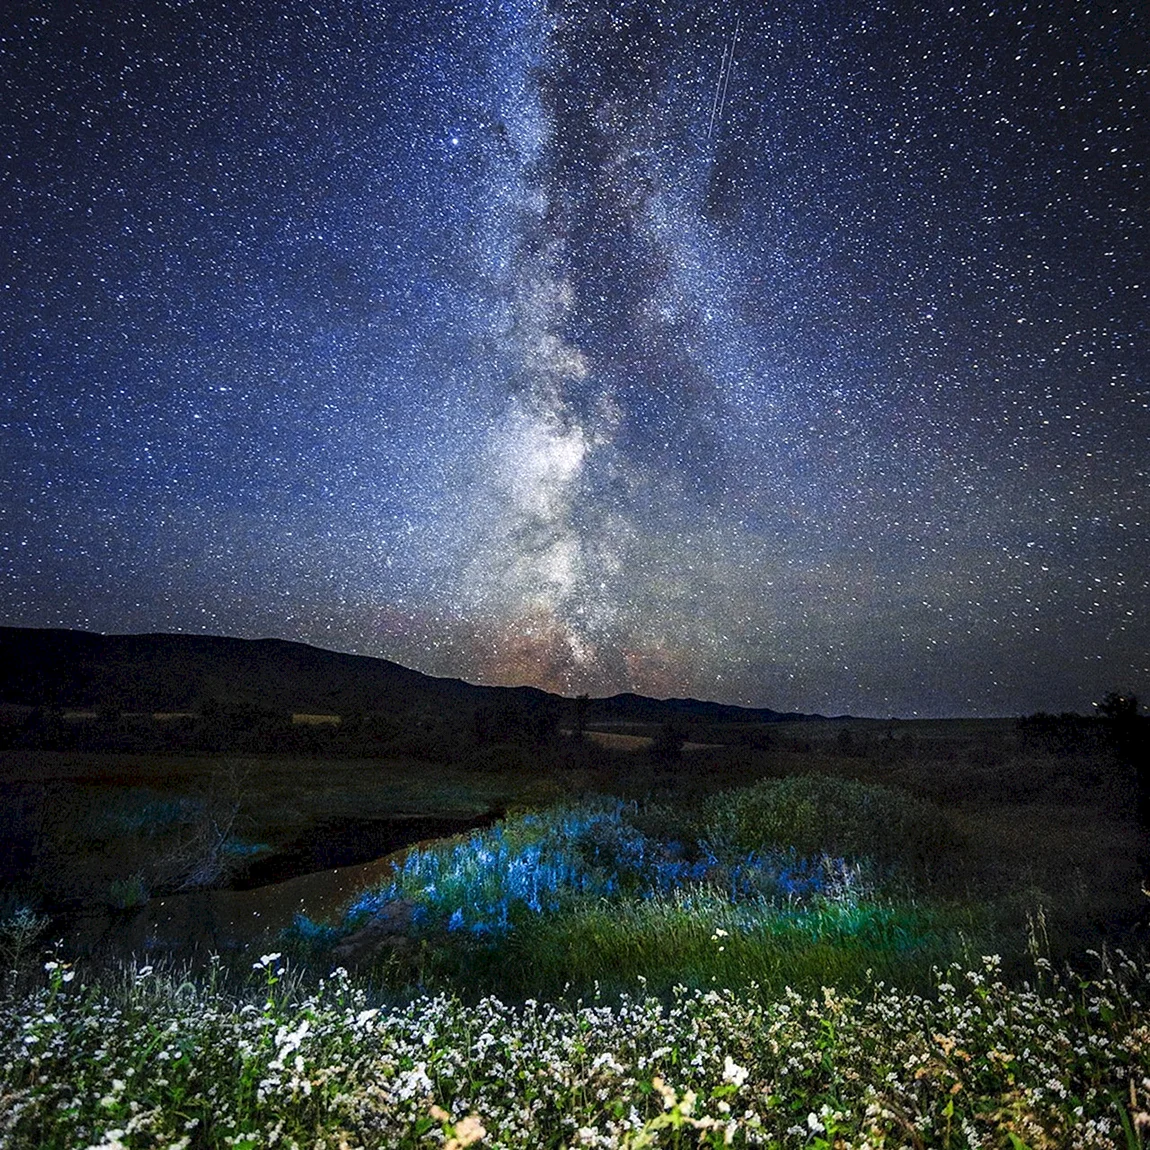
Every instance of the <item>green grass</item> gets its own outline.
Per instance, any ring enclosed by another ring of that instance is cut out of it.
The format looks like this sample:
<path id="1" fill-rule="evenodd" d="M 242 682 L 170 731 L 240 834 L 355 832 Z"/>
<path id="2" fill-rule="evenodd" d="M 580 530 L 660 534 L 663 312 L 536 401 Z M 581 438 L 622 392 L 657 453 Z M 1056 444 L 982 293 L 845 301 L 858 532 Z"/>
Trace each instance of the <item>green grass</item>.
<path id="1" fill-rule="evenodd" d="M 605 997 L 617 997 L 640 984 L 666 999 L 676 986 L 703 989 L 722 986 L 769 996 L 780 994 L 788 987 L 814 990 L 824 984 L 858 987 L 875 977 L 894 978 L 903 986 L 928 984 L 932 967 L 969 950 L 969 935 L 964 936 L 951 910 L 873 900 L 859 905 L 827 902 L 787 910 L 770 904 L 733 906 L 715 897 L 670 897 L 641 902 L 584 904 L 569 914 L 527 921 L 504 946 L 469 960 L 469 977 L 515 1001 L 531 995 L 555 997 L 570 985 L 585 994 L 597 986 Z"/>
<path id="2" fill-rule="evenodd" d="M 297 959 L 330 969 L 334 947 L 350 938 L 357 961 L 369 966 L 377 983 L 395 994 L 445 990 L 471 1001 L 490 993 L 512 1000 L 598 992 L 619 996 L 643 982 L 651 992 L 667 997 L 675 986 L 748 988 L 769 996 L 791 987 L 814 989 L 825 983 L 856 988 L 878 977 L 897 977 L 904 986 L 924 986 L 933 967 L 995 949 L 991 918 L 968 903 L 935 897 L 923 876 L 956 851 L 957 836 L 939 811 L 889 788 L 827 778 L 800 777 L 717 794 L 698 811 L 600 798 L 515 816 L 464 840 L 440 843 L 411 853 L 389 882 L 360 898 L 338 924 L 314 924 L 301 917 L 282 944 Z M 405 931 L 373 945 L 358 934 L 380 916 L 403 915 Z"/>
<path id="3" fill-rule="evenodd" d="M 884 867 L 920 877 L 931 877 L 953 860 L 959 841 L 953 826 L 940 809 L 901 790 L 839 777 L 802 774 L 784 778 L 763 780 L 753 786 L 715 794 L 704 803 L 701 822 L 702 832 L 729 850 L 758 850 L 767 845 L 792 846 L 801 856 L 820 853 L 870 859 Z"/>

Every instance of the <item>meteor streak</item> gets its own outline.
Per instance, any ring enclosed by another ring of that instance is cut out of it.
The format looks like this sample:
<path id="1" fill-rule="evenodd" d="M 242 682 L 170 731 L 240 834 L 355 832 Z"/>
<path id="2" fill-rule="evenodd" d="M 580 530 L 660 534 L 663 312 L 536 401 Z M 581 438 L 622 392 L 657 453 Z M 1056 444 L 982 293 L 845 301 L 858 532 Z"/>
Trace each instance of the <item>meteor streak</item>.
<path id="1" fill-rule="evenodd" d="M 737 16 L 735 27 L 729 45 L 725 48 L 713 102 L 707 135 L 708 140 L 711 139 L 717 126 L 721 121 L 734 62 L 734 54 L 740 27 L 740 18 Z"/>

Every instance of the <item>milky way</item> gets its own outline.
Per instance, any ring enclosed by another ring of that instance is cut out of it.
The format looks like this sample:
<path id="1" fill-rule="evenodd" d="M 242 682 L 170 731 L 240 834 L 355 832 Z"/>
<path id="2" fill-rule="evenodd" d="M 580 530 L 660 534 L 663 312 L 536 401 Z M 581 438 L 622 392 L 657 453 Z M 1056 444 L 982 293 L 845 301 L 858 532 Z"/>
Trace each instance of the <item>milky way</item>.
<path id="1" fill-rule="evenodd" d="M 1109 689 L 1150 691 L 1146 226 L 1150 49 L 1141 7 L 1054 3 L 631 3 L 541 2 L 229 4 L 214 0 L 14 4 L 0 14 L 0 117 L 4 174 L 0 421 L 0 621 L 8 624 L 281 636 L 389 658 L 431 673 L 600 695 L 624 689 L 829 713 L 952 715 L 1084 709 Z"/>

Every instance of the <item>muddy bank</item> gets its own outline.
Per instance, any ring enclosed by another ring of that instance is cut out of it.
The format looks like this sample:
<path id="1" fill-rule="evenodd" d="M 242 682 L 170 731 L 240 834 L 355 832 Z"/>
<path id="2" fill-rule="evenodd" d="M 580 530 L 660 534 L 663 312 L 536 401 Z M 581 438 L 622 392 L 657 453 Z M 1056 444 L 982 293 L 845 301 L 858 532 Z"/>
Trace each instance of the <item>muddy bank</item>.
<path id="1" fill-rule="evenodd" d="M 332 921 L 362 892 L 385 883 L 409 850 L 491 825 L 499 815 L 493 812 L 480 817 L 459 818 L 425 817 L 353 820 L 324 825 L 324 839 L 303 837 L 254 865 L 230 889 L 206 890 L 157 896 L 142 906 L 122 911 L 78 912 L 61 924 L 67 953 L 103 960 L 153 958 L 166 954 L 201 962 L 213 954 L 237 954 L 247 949 L 274 949 L 277 935 L 301 914 L 317 922 Z M 284 871 L 290 876 L 278 881 L 257 881 Z M 325 860 L 356 860 L 323 867 Z"/>

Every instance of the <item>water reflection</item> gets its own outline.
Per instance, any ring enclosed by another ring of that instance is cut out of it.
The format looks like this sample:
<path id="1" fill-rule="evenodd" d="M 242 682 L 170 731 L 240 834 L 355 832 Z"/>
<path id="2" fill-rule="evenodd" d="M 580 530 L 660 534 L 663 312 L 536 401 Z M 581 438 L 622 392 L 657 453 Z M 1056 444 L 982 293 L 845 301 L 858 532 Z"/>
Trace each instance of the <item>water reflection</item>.
<path id="1" fill-rule="evenodd" d="M 244 890 L 204 890 L 158 896 L 140 907 L 122 911 L 79 914 L 66 924 L 63 934 L 67 952 L 102 959 L 125 959 L 166 952 L 201 962 L 213 954 L 226 955 L 271 948 L 279 932 L 291 924 L 298 913 L 318 922 L 338 920 L 341 912 L 364 891 L 384 883 L 409 852 L 438 841 L 437 837 L 415 842 L 372 861 L 305 874 L 284 881 Z M 490 825 L 491 817 L 476 821 L 476 825 Z"/>

